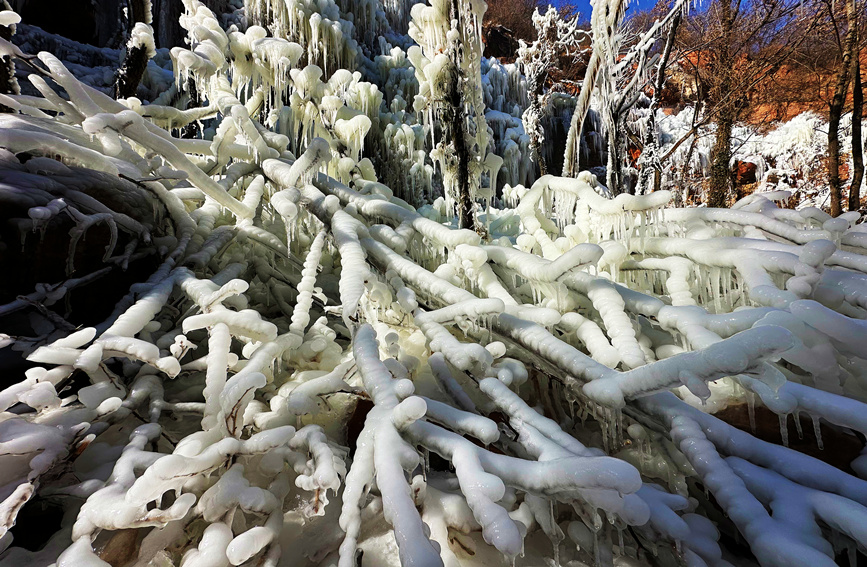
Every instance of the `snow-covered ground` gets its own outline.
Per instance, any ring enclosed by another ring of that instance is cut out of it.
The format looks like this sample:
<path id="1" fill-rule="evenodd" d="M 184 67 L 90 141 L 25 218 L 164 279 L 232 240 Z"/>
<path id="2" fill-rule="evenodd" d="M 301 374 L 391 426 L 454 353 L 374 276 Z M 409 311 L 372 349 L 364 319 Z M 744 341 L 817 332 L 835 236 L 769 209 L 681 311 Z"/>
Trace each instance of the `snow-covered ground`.
<path id="1" fill-rule="evenodd" d="M 785 122 L 780 122 L 761 130 L 754 126 L 740 124 L 733 129 L 732 168 L 739 162 L 756 164 L 756 178 L 759 184 L 754 190 L 760 192 L 780 190 L 792 191 L 796 208 L 813 206 L 826 209 L 830 206 L 826 166 L 828 126 L 827 121 L 813 111 L 807 111 Z M 696 194 L 696 187 L 709 172 L 715 127 L 711 125 L 701 128 L 693 145 L 693 136 L 689 136 L 692 127 L 695 109 L 688 107 L 675 114 L 667 114 L 660 110 L 657 114 L 662 154 L 667 154 L 682 138 L 687 137 L 673 152 L 666 165 L 666 186 L 673 189 L 679 186 L 685 169 L 693 178 L 691 183 L 687 179 L 686 188 Z M 841 154 L 847 161 L 848 171 L 852 170 L 851 112 L 842 116 L 840 128 Z"/>

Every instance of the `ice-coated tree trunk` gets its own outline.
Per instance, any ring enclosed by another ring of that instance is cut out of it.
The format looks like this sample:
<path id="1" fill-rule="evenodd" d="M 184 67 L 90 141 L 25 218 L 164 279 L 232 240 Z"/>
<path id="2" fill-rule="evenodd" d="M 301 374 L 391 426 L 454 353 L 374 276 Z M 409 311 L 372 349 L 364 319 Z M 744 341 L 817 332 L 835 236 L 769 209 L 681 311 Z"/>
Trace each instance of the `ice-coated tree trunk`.
<path id="1" fill-rule="evenodd" d="M 559 19 L 553 24 L 548 16 L 553 8 L 549 6 L 549 11 L 545 19 L 541 18 L 535 19 L 539 14 L 538 9 L 534 21 L 538 36 L 536 44 L 536 57 L 547 64 L 542 64 L 537 60 L 536 64 L 528 65 L 527 60 L 523 63 L 527 79 L 530 107 L 528 111 L 530 116 L 534 118 L 531 125 L 525 122 L 525 129 L 529 136 L 529 147 L 532 153 L 532 158 L 538 165 L 541 177 L 548 174 L 548 164 L 543 150 L 545 137 L 541 122 L 545 112 L 545 84 L 553 68 L 558 68 L 558 59 L 563 50 L 568 49 L 561 36 Z M 524 48 L 522 43 L 518 58 L 523 57 Z"/>
<path id="2" fill-rule="evenodd" d="M 589 38 L 589 34 L 578 27 L 577 16 L 571 20 L 565 20 L 553 6 L 549 6 L 547 11 L 543 16 L 537 8 L 532 20 L 538 37 L 530 46 L 521 41 L 517 61 L 526 77 L 529 102 L 529 106 L 522 115 L 525 131 L 529 138 L 529 146 L 532 160 L 538 165 L 541 176 L 549 174 L 549 163 L 544 148 L 546 136 L 542 122 L 547 113 L 551 92 L 546 93 L 546 86 L 551 78 L 557 76 L 563 56 L 574 60 L 576 51 L 583 54 L 586 50 L 581 44 L 583 39 Z"/>
<path id="3" fill-rule="evenodd" d="M 860 189 L 864 175 L 863 143 L 861 122 L 863 118 L 863 86 L 860 68 L 860 57 L 855 56 L 852 63 L 853 71 L 853 103 L 852 126 L 852 153 L 853 161 L 852 180 L 849 192 L 849 211 L 856 211 L 860 209 Z"/>
<path id="4" fill-rule="evenodd" d="M 189 100 L 187 104 L 187 108 L 194 108 L 200 106 L 201 102 L 198 89 L 196 86 L 194 77 L 189 79 L 190 84 L 188 90 Z M 190 122 L 181 128 L 181 137 L 187 139 L 197 138 L 201 130 L 201 125 L 197 122 Z"/>
<path id="5" fill-rule="evenodd" d="M 434 2 L 428 6 L 416 5 L 413 14 L 409 34 L 418 44 L 409 49 L 407 56 L 414 64 L 420 92 L 428 92 L 426 97 L 416 97 L 415 110 L 422 114 L 425 127 L 429 129 L 433 149 L 430 155 L 441 171 L 449 218 L 456 216 L 460 227 L 471 229 L 475 226 L 475 196 L 480 187 L 482 169 L 488 146 L 488 131 L 484 116 L 484 102 L 481 69 L 481 32 L 480 23 L 487 7 L 484 2 L 471 2 L 464 0 L 451 0 L 447 2 Z"/>
<path id="6" fill-rule="evenodd" d="M 539 166 L 540 176 L 548 175 L 548 170 L 547 161 L 542 151 L 542 145 L 538 139 L 531 138 L 530 143 L 530 148 L 534 158 Z"/>
<path id="7" fill-rule="evenodd" d="M 716 70 L 717 80 L 714 86 L 720 106 L 717 122 L 717 129 L 712 154 L 711 172 L 706 205 L 710 207 L 726 207 L 727 194 L 731 185 L 731 173 L 730 169 L 732 128 L 735 118 L 734 95 L 731 91 L 732 83 L 732 72 L 731 41 L 734 24 L 734 14 L 730 0 L 721 0 L 719 4 L 720 10 L 721 38 L 716 61 Z"/>
<path id="8" fill-rule="evenodd" d="M 599 65 L 599 59 L 594 51 L 590 59 L 571 121 L 568 134 L 562 174 L 565 177 L 575 177 L 579 170 L 580 142 L 583 129 L 583 124 L 590 106 L 591 94 L 594 86 Z"/>
<path id="9" fill-rule="evenodd" d="M 567 137 L 567 141 L 562 174 L 565 177 L 575 177 L 579 171 L 580 142 L 583 129 L 583 124 L 590 107 L 591 96 L 599 68 L 599 58 L 595 51 L 591 55 L 579 95 L 571 121 Z"/>
<path id="10" fill-rule="evenodd" d="M 627 191 L 622 185 L 622 180 L 621 171 L 623 163 L 624 147 L 625 146 L 623 134 L 615 128 L 613 132 L 606 132 L 606 136 L 608 141 L 608 149 L 606 173 L 606 185 L 615 195 Z"/>
<path id="11" fill-rule="evenodd" d="M 149 58 L 149 47 L 131 39 L 127 45 L 124 59 L 118 71 L 115 86 L 115 98 L 125 98 L 135 96 L 137 88 L 145 72 Z M 134 30 L 137 24 L 152 24 L 151 8 L 149 0 L 132 0 L 130 4 L 131 14 L 130 24 L 131 36 L 135 36 Z"/>
<path id="12" fill-rule="evenodd" d="M 445 138 L 453 140 L 453 148 L 456 157 L 458 197 L 457 201 L 459 228 L 473 229 L 475 221 L 474 214 L 474 208 L 470 183 L 470 154 L 465 133 L 465 127 L 464 98 L 461 91 L 462 68 L 458 59 L 459 55 L 456 48 L 452 53 L 452 62 L 455 71 L 451 76 L 448 94 L 449 113 L 450 117 L 449 125 L 450 135 Z M 453 17 L 459 21 L 460 7 L 459 0 L 452 0 L 451 7 Z M 484 148 L 480 148 L 483 153 Z"/>
<path id="13" fill-rule="evenodd" d="M 839 126 L 845 103 L 852 66 L 851 60 L 857 39 L 857 17 L 855 0 L 847 0 L 847 20 L 848 28 L 843 47 L 842 60 L 833 98 L 829 110 L 828 151 L 828 163 L 831 204 L 831 216 L 837 216 L 842 213 L 841 184 L 839 171 L 840 161 L 840 149 Z"/>
<path id="14" fill-rule="evenodd" d="M 540 103 L 540 99 L 544 93 L 544 86 L 546 73 L 543 71 L 536 76 L 528 79 L 528 83 L 533 87 L 530 96 L 530 110 L 539 121 L 543 115 L 544 111 Z M 529 147 L 532 153 L 532 158 L 538 165 L 540 172 L 540 176 L 548 174 L 548 169 L 546 159 L 542 150 L 544 143 L 544 138 L 539 135 L 536 129 L 531 129 L 529 133 Z"/>
<path id="15" fill-rule="evenodd" d="M 146 47 L 141 46 L 127 47 L 127 53 L 122 65 L 118 72 L 117 79 L 115 85 L 115 98 L 126 98 L 135 96 L 137 88 L 143 76 L 148 64 L 148 51 Z"/>
<path id="16" fill-rule="evenodd" d="M 458 189 L 457 202 L 459 227 L 471 229 L 474 227 L 474 208 L 470 185 L 469 161 L 470 157 L 464 130 L 466 122 L 460 86 L 460 68 L 455 61 L 455 72 L 451 74 L 447 100 L 448 106 L 446 110 L 447 118 L 445 122 L 445 138 L 452 141 L 456 165 L 456 184 Z"/>

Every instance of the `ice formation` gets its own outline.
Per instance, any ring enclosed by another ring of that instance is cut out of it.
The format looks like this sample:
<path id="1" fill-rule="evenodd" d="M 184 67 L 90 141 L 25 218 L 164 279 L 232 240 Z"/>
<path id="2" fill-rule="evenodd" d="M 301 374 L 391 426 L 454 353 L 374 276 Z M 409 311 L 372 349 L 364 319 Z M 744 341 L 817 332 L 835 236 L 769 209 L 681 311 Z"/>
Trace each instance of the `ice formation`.
<path id="1" fill-rule="evenodd" d="M 820 446 L 823 430 L 847 437 L 866 436 L 867 236 L 856 212 L 832 218 L 817 208 L 780 209 L 783 191 L 752 194 L 729 209 L 671 208 L 672 192 L 614 196 L 587 171 L 572 178 L 534 175 L 521 117 L 529 102 L 525 84 L 514 68 L 480 58 L 481 1 L 447 3 L 247 1 L 245 29 L 227 28 L 199 0 L 185 0 L 182 22 L 192 42 L 170 51 L 176 83 L 164 97 L 116 100 L 76 77 L 61 59 L 43 51 L 35 60 L 4 43 L 4 52 L 31 59 L 33 94 L 8 95 L 16 112 L 0 116 L 0 196 L 22 241 L 42 238 L 48 228 L 71 224 L 65 277 L 0 306 L 0 317 L 34 310 L 34 336 L 2 335 L 2 345 L 25 355 L 31 366 L 0 394 L 0 565 L 102 566 L 353 565 L 728 565 L 744 559 L 720 537 L 738 532 L 762 566 L 833 565 L 835 556 L 867 547 L 867 457 L 852 455 L 851 473 L 788 447 L 788 418 L 810 417 Z M 477 231 L 456 227 L 448 142 L 434 126 L 446 83 L 461 76 Z M 55 310 L 83 287 L 144 258 L 156 261 L 151 275 L 132 286 L 105 321 L 79 328 Z M 712 415 L 739 404 L 779 415 L 783 445 L 765 441 Z M 35 550 L 16 544 L 21 530 L 40 530 L 21 510 L 48 501 L 61 510 L 60 529 Z M 104 228 L 108 245 L 97 270 L 84 274 L 74 260 L 84 237 Z M 180 130 L 199 121 L 201 137 L 183 137 Z M 181 97 L 198 98 L 199 107 L 177 107 Z M 377 46 L 373 37 L 394 25 Z"/>

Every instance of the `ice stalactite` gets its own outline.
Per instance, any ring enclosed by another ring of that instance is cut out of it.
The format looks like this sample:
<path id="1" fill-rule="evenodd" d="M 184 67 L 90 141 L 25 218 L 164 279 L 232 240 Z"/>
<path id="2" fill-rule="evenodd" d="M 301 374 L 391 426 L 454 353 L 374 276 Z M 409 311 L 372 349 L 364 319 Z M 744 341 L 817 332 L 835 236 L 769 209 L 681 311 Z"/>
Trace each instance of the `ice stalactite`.
<path id="1" fill-rule="evenodd" d="M 245 9 L 249 23 L 268 29 L 275 37 L 284 38 L 297 43 L 306 51 L 306 64 L 321 66 L 328 77 L 337 70 L 354 67 L 359 49 L 358 43 L 354 38 L 354 23 L 343 18 L 339 7 L 333 0 L 329 0 L 324 4 L 307 0 L 245 0 Z M 367 8 L 358 14 L 359 22 L 364 25 L 367 33 L 371 33 L 371 10 Z"/>

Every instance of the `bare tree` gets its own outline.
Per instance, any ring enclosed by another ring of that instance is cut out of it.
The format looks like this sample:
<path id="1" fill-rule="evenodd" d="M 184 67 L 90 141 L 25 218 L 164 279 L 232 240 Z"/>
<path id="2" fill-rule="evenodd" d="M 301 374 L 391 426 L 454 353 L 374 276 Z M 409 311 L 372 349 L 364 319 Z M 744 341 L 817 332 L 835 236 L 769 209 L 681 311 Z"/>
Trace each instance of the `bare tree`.
<path id="1" fill-rule="evenodd" d="M 531 41 L 536 39 L 537 30 L 534 24 L 534 14 L 538 9 L 540 3 L 536 0 L 494 0 L 487 3 L 488 7 L 483 19 L 483 24 L 485 28 L 492 26 L 502 26 L 506 28 L 520 40 Z"/>
<path id="2" fill-rule="evenodd" d="M 751 107 L 759 86 L 769 81 L 789 59 L 816 25 L 815 8 L 803 0 L 716 0 L 705 12 L 694 14 L 688 21 L 679 40 L 678 60 L 683 71 L 692 77 L 694 88 L 693 100 L 702 110 L 702 116 L 690 136 L 706 124 L 716 123 L 712 152 L 707 202 L 709 206 L 725 206 L 732 186 L 730 161 L 732 154 L 731 139 L 733 127 Z"/>
<path id="3" fill-rule="evenodd" d="M 737 114 L 739 100 L 732 93 L 734 62 L 732 47 L 733 30 L 737 13 L 729 0 L 721 0 L 717 3 L 719 14 L 720 41 L 716 54 L 716 73 L 711 95 L 720 102 L 716 123 L 717 127 L 712 153 L 712 160 L 707 202 L 709 207 L 726 207 L 727 193 L 731 185 L 730 165 L 731 155 L 731 140 L 732 130 Z"/>
<path id="4" fill-rule="evenodd" d="M 848 0 L 846 7 L 847 30 L 841 49 L 842 56 L 841 65 L 838 73 L 833 99 L 829 108 L 828 157 L 829 182 L 831 194 L 831 215 L 836 216 L 842 213 L 841 194 L 841 183 L 839 170 L 840 162 L 840 148 L 839 129 L 840 121 L 845 103 L 852 70 L 852 63 L 851 59 L 857 43 L 857 23 L 856 0 Z"/>
<path id="5" fill-rule="evenodd" d="M 864 176 L 863 143 L 861 123 L 863 118 L 863 86 L 860 67 L 860 56 L 855 56 L 852 61 L 853 69 L 853 102 L 852 125 L 852 147 L 853 167 L 849 195 L 849 210 L 854 211 L 860 209 L 860 189 Z"/>

